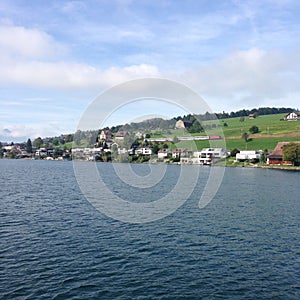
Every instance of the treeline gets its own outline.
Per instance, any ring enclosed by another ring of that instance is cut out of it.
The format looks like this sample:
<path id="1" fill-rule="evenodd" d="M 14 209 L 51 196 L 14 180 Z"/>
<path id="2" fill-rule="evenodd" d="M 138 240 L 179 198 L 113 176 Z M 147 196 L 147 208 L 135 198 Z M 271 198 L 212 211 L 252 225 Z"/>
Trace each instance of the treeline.
<path id="1" fill-rule="evenodd" d="M 32 145 L 33 147 L 38 148 L 44 147 L 45 148 L 53 147 L 63 145 L 67 143 L 73 142 L 74 134 L 65 134 L 67 135 L 62 135 L 54 137 L 49 137 L 43 138 L 39 137 L 33 140 Z"/>
<path id="2" fill-rule="evenodd" d="M 149 131 L 157 129 L 161 129 L 165 130 L 170 129 L 174 129 L 177 120 L 178 119 L 174 118 L 168 120 L 160 118 L 151 118 L 153 119 L 149 119 L 139 122 L 132 122 L 129 124 L 113 126 L 109 128 L 109 127 L 104 128 L 101 130 L 109 129 L 112 133 L 116 133 L 120 131 Z"/>
<path id="3" fill-rule="evenodd" d="M 256 108 L 249 110 L 247 110 L 245 109 L 234 112 L 226 113 L 227 112 L 217 113 L 216 115 L 218 119 L 222 119 L 238 117 L 243 117 L 247 116 L 251 114 L 254 114 L 255 116 L 264 115 L 278 114 L 289 113 L 295 111 L 295 109 L 291 108 L 287 108 L 281 107 L 283 108 L 269 107 L 263 107 L 256 109 Z M 199 116 L 200 118 L 202 117 L 200 116 Z"/>

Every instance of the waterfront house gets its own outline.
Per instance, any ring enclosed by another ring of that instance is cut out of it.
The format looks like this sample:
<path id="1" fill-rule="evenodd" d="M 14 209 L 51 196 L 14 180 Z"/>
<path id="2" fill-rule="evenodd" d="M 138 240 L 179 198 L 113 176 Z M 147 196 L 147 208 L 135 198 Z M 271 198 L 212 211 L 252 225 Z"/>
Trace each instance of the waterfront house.
<path id="1" fill-rule="evenodd" d="M 35 155 L 35 156 L 42 157 L 46 157 L 48 156 L 47 149 L 45 148 L 40 148 L 36 150 Z"/>
<path id="2" fill-rule="evenodd" d="M 267 164 L 274 165 L 292 165 L 292 162 L 283 160 L 283 146 L 292 143 L 290 142 L 279 142 L 276 146 L 274 150 L 272 152 L 267 158 Z M 300 142 L 292 142 L 295 143 L 300 143 Z"/>
<path id="3" fill-rule="evenodd" d="M 125 148 L 118 148 L 118 153 L 119 155 L 123 154 L 123 155 L 127 153 L 129 151 Z"/>
<path id="4" fill-rule="evenodd" d="M 200 151 L 200 153 L 195 151 L 194 156 L 196 153 L 196 158 L 199 158 L 198 160 L 195 160 L 195 162 L 197 161 L 201 164 L 210 165 L 213 161 L 213 160 L 225 158 L 227 157 L 227 150 L 223 148 L 205 148 Z M 197 156 L 198 154 L 198 157 Z"/>
<path id="5" fill-rule="evenodd" d="M 158 152 L 158 159 L 162 159 L 166 158 L 172 154 L 172 151 L 170 149 L 166 148 L 166 150 L 164 147 L 162 150 L 161 148 Z"/>
<path id="6" fill-rule="evenodd" d="M 184 148 L 177 148 L 173 150 L 172 155 L 173 158 L 185 157 L 189 157 L 189 156 L 191 152 L 191 151 L 188 150 Z"/>
<path id="7" fill-rule="evenodd" d="M 261 150 L 243 150 L 236 154 L 236 160 L 239 161 L 256 160 L 260 160 L 261 156 L 261 154 L 264 152 Z"/>

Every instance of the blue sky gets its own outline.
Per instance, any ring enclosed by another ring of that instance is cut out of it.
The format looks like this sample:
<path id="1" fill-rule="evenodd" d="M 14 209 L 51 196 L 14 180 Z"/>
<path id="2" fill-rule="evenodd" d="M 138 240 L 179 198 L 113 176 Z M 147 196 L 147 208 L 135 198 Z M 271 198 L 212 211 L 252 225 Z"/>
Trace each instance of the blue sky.
<path id="1" fill-rule="evenodd" d="M 201 96 L 215 112 L 227 111 L 264 106 L 286 106 L 299 108 L 300 84 L 300 1 L 268 0 L 255 1 L 223 0 L 209 1 L 199 0 L 178 1 L 174 0 L 150 1 L 117 0 L 51 1 L 1 0 L 0 5 L 0 106 L 0 141 L 23 141 L 29 138 L 51 136 L 75 131 L 80 117 L 93 99 L 107 89 L 123 82 L 138 78 L 157 77 L 171 79 L 189 86 Z M 139 107 L 131 117 L 130 113 L 135 109 L 130 106 L 112 119 L 117 123 L 127 122 L 139 115 L 157 115 L 170 116 L 177 110 L 158 105 L 155 112 L 146 105 Z M 111 114 L 103 107 L 104 113 Z"/>

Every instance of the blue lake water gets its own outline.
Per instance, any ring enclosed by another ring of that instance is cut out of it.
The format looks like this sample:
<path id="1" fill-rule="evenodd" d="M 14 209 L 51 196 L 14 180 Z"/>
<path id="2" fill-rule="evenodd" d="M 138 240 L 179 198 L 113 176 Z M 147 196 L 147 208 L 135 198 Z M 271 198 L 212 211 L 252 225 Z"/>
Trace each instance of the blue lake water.
<path id="1" fill-rule="evenodd" d="M 227 168 L 222 184 L 213 200 L 203 209 L 198 208 L 199 196 L 203 187 L 202 176 L 209 174 L 209 168 L 202 167 L 199 183 L 187 201 L 171 215 L 153 222 L 141 224 L 124 223 L 110 218 L 96 210 L 85 198 L 79 188 L 74 174 L 72 162 L 9 160 L 0 160 L 0 299 L 300 299 L 300 172 L 289 172 L 259 169 Z M 167 193 L 169 186 L 173 185 L 180 170 L 180 166 L 168 166 L 163 180 L 153 189 L 134 189 L 124 186 L 118 181 L 109 164 L 99 163 L 98 167 L 103 171 L 105 182 L 129 201 L 153 201 L 157 195 Z M 136 174 L 148 174 L 149 165 L 135 165 Z"/>

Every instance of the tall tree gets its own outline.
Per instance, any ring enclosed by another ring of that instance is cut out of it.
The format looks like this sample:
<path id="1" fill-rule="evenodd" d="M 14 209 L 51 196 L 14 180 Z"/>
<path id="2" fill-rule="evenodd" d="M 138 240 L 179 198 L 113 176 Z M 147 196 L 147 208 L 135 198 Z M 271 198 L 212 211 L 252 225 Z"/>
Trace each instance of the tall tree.
<path id="1" fill-rule="evenodd" d="M 243 140 L 244 138 L 245 142 L 248 142 L 248 138 L 249 136 L 247 132 L 243 132 L 242 137 Z"/>
<path id="2" fill-rule="evenodd" d="M 265 149 L 262 153 L 260 159 L 261 162 L 264 163 L 267 161 L 268 151 L 268 149 Z"/>
<path id="3" fill-rule="evenodd" d="M 25 148 L 27 153 L 32 153 L 32 143 L 30 138 L 29 138 L 26 143 L 26 147 Z"/>

